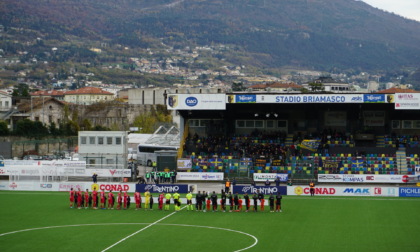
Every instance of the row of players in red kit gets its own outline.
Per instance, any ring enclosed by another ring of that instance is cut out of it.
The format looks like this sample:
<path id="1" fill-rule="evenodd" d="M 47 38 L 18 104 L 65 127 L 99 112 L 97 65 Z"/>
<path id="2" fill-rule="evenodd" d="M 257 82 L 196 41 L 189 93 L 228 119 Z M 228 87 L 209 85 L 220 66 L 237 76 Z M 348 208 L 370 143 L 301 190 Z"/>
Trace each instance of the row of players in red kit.
<path id="1" fill-rule="evenodd" d="M 94 209 L 98 209 L 98 202 L 100 209 L 107 209 L 107 202 L 108 204 L 108 209 L 114 209 L 115 199 L 114 192 L 113 194 L 112 190 L 107 193 L 103 190 L 98 193 L 95 189 L 91 194 L 87 188 L 84 193 L 79 187 L 78 191 L 74 191 L 72 187 L 70 191 L 70 208 L 77 206 L 78 210 L 83 208 L 87 209 L 92 207 Z M 116 210 L 126 209 L 130 208 L 131 198 L 126 191 L 119 191 L 117 195 L 117 202 Z M 145 209 L 152 209 L 153 203 L 153 198 L 151 194 L 147 191 L 145 194 L 146 200 L 145 205 Z M 134 199 L 136 206 L 136 210 L 140 209 L 142 200 L 140 192 L 134 192 Z M 164 195 L 163 193 L 158 196 L 159 209 L 162 210 L 163 206 Z"/>

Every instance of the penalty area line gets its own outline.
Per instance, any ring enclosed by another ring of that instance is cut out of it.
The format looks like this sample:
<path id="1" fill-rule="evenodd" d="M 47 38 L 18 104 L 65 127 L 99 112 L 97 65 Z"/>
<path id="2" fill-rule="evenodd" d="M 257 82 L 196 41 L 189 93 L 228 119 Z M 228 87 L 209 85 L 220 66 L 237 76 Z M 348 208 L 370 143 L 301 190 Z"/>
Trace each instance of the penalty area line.
<path id="1" fill-rule="evenodd" d="M 139 233 L 160 222 L 178 212 L 176 211 L 175 211 L 164 217 L 156 221 L 141 229 L 127 236 L 120 240 L 108 247 L 101 251 L 102 252 L 104 252 L 112 248 L 122 242 Z M 181 210 L 185 208 L 187 206 L 184 206 Z"/>

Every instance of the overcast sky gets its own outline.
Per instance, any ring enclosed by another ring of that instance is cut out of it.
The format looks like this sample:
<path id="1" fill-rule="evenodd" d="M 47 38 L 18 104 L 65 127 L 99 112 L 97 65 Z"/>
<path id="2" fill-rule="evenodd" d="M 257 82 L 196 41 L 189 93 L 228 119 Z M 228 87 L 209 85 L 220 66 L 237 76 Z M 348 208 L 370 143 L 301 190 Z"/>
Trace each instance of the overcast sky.
<path id="1" fill-rule="evenodd" d="M 420 21 L 420 0 L 362 0 L 365 2 L 374 7 L 391 12 L 392 12 L 401 16 Z"/>

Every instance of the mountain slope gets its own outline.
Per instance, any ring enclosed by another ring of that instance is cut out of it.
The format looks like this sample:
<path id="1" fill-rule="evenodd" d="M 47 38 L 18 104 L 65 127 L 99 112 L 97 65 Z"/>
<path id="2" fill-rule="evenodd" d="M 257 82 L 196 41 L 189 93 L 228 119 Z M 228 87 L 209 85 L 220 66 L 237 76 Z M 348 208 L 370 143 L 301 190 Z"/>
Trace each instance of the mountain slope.
<path id="1" fill-rule="evenodd" d="M 140 0 L 37 0 L 16 0 L 0 3 L 1 23 L 7 26 L 24 27 L 42 31 L 52 37 L 64 39 L 69 34 L 91 39 L 106 40 L 131 46 L 145 46 L 141 39 L 152 37 L 161 39 L 167 44 L 183 46 L 187 45 L 219 43 L 235 45 L 253 57 L 256 65 L 273 68 L 290 65 L 319 69 L 341 68 L 372 69 L 394 68 L 404 66 L 418 66 L 420 62 L 420 23 L 378 10 L 360 1 L 342 0 L 156 0 L 152 1 Z M 226 55 L 230 61 L 240 61 L 233 55 Z"/>

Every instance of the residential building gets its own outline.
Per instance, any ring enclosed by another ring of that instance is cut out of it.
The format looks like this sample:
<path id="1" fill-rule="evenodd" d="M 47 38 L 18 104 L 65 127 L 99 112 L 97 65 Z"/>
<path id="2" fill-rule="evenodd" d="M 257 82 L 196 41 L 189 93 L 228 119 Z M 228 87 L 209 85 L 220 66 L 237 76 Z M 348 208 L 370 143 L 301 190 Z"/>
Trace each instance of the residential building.
<path id="1" fill-rule="evenodd" d="M 67 91 L 64 96 L 64 101 L 71 103 L 85 105 L 89 105 L 103 101 L 109 101 L 114 99 L 114 94 L 103 90 L 99 88 L 95 87 L 84 87 L 79 89 L 71 91 Z"/>

